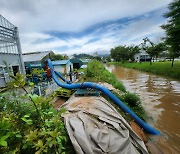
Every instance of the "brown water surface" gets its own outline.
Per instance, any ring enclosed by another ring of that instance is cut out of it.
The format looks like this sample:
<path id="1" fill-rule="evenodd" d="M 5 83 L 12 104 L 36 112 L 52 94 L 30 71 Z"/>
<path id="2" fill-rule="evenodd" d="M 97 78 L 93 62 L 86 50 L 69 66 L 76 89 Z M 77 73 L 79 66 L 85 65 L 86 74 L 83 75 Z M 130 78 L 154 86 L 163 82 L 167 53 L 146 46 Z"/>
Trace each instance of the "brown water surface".
<path id="1" fill-rule="evenodd" d="M 121 80 L 128 91 L 138 94 L 142 100 L 142 104 L 148 113 L 153 119 L 148 121 L 149 124 L 153 126 L 160 131 L 161 131 L 162 135 L 160 136 L 152 136 L 151 139 L 153 139 L 161 149 L 165 153 L 180 154 L 180 81 L 174 79 L 148 73 L 122 67 L 113 65 L 106 65 L 106 68 L 115 75 L 117 79 Z"/>

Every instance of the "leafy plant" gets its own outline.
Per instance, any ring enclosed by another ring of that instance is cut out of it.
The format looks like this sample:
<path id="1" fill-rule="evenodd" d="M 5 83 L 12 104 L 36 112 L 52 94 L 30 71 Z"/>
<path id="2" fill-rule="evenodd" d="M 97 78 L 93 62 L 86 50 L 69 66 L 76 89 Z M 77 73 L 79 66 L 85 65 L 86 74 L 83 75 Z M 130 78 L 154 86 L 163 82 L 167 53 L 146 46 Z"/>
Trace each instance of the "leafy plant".
<path id="1" fill-rule="evenodd" d="M 129 106 L 134 107 L 140 104 L 140 98 L 135 94 L 128 92 L 121 96 L 123 99 L 123 101 L 127 102 L 129 105 Z"/>
<path id="2" fill-rule="evenodd" d="M 102 82 L 106 82 L 111 84 L 116 88 L 124 92 L 126 91 L 125 88 L 121 82 L 116 79 L 116 77 L 107 70 L 105 68 L 99 61 L 95 60 L 94 60 L 90 62 L 89 61 L 87 68 L 85 69 L 85 73 L 84 75 L 85 81 Z"/>
<path id="3" fill-rule="evenodd" d="M 145 121 L 146 121 L 148 117 L 147 114 L 141 104 L 141 102 L 139 96 L 136 95 L 136 94 L 128 92 L 123 94 L 123 95 L 120 96 L 120 95 L 114 92 L 115 95 L 124 103 L 133 111 L 142 119 Z M 125 117 L 129 119 L 129 118 L 126 114 Z"/>
<path id="4" fill-rule="evenodd" d="M 116 79 L 116 77 L 107 70 L 105 68 L 101 63 L 95 60 L 88 63 L 88 64 L 87 68 L 86 68 L 84 77 L 86 81 L 90 81 L 101 82 L 103 81 L 112 84 L 115 88 L 120 90 L 125 93 L 120 96 L 120 95 L 114 92 L 115 95 L 121 100 L 129 107 L 141 118 L 145 120 L 147 119 L 147 116 L 145 111 L 141 104 L 140 98 L 135 94 L 129 93 L 131 92 L 126 92 L 125 88 L 121 82 Z M 112 105 L 119 111 L 121 111 L 121 114 L 128 120 L 132 120 L 131 117 L 123 113 L 119 107 L 115 105 Z M 107 98 L 109 102 L 111 102 L 111 100 Z"/>
<path id="5" fill-rule="evenodd" d="M 25 85 L 24 78 L 21 74 L 17 74 L 17 76 L 12 76 L 12 80 L 9 85 L 11 89 L 10 92 L 0 93 L 0 153 L 37 153 L 35 154 L 42 153 L 62 153 L 66 151 L 66 144 L 70 142 L 63 123 L 61 116 L 65 111 L 65 109 L 61 107 L 60 111 L 55 110 L 51 103 L 52 97 L 44 98 L 40 96 L 34 95 L 29 95 L 27 90 L 25 89 Z M 18 94 L 19 88 L 22 88 L 25 92 L 21 94 Z"/>

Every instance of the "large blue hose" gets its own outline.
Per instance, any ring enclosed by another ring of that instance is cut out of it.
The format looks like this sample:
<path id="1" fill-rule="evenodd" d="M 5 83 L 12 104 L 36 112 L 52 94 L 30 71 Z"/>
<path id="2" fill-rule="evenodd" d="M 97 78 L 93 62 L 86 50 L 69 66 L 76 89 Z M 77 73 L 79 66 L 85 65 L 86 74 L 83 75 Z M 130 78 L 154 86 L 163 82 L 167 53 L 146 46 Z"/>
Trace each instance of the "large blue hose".
<path id="1" fill-rule="evenodd" d="M 54 71 L 56 75 L 62 79 L 62 80 L 68 84 L 71 84 L 71 82 L 67 80 L 58 72 Z"/>
<path id="2" fill-rule="evenodd" d="M 51 70 L 52 76 L 57 85 L 59 85 L 61 87 L 69 89 L 87 88 L 91 88 L 96 89 L 101 91 L 108 97 L 124 111 L 130 115 L 147 133 L 155 135 L 159 135 L 161 133 L 146 123 L 141 119 L 131 110 L 120 100 L 105 87 L 99 85 L 95 83 L 90 82 L 86 82 L 73 84 L 65 84 L 60 82 L 56 76 L 56 73 L 61 79 L 63 78 L 60 74 L 53 70 L 53 66 L 51 60 L 49 59 L 47 60 L 48 64 L 48 65 Z M 66 81 L 64 78 L 63 81 Z"/>

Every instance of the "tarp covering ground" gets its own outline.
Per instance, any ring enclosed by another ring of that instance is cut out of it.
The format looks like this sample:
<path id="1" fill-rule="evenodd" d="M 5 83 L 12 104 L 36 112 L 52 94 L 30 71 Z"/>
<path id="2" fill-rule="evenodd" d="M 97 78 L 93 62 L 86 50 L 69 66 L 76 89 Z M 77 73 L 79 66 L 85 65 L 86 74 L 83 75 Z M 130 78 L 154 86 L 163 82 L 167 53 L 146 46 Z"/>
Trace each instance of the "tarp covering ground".
<path id="1" fill-rule="evenodd" d="M 127 154 L 131 154 L 140 153 L 147 154 L 148 152 L 143 141 L 138 137 L 127 122 L 116 110 L 109 102 L 102 97 L 76 97 L 72 96 L 63 106 L 68 110 L 63 116 L 65 121 L 65 125 L 72 143 L 77 154 L 105 154 L 103 153 L 111 154 L 120 154 L 118 153 Z"/>

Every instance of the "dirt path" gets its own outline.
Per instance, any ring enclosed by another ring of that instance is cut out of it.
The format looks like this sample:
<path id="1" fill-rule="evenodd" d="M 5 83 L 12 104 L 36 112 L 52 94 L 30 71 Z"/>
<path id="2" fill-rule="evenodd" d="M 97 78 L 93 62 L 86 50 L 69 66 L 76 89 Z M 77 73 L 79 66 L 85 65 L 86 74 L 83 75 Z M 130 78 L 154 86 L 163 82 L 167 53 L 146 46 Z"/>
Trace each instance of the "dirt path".
<path id="1" fill-rule="evenodd" d="M 58 101 L 57 99 L 53 105 L 57 110 L 62 104 L 64 104 L 67 100 L 67 98 L 62 97 L 58 97 Z"/>

